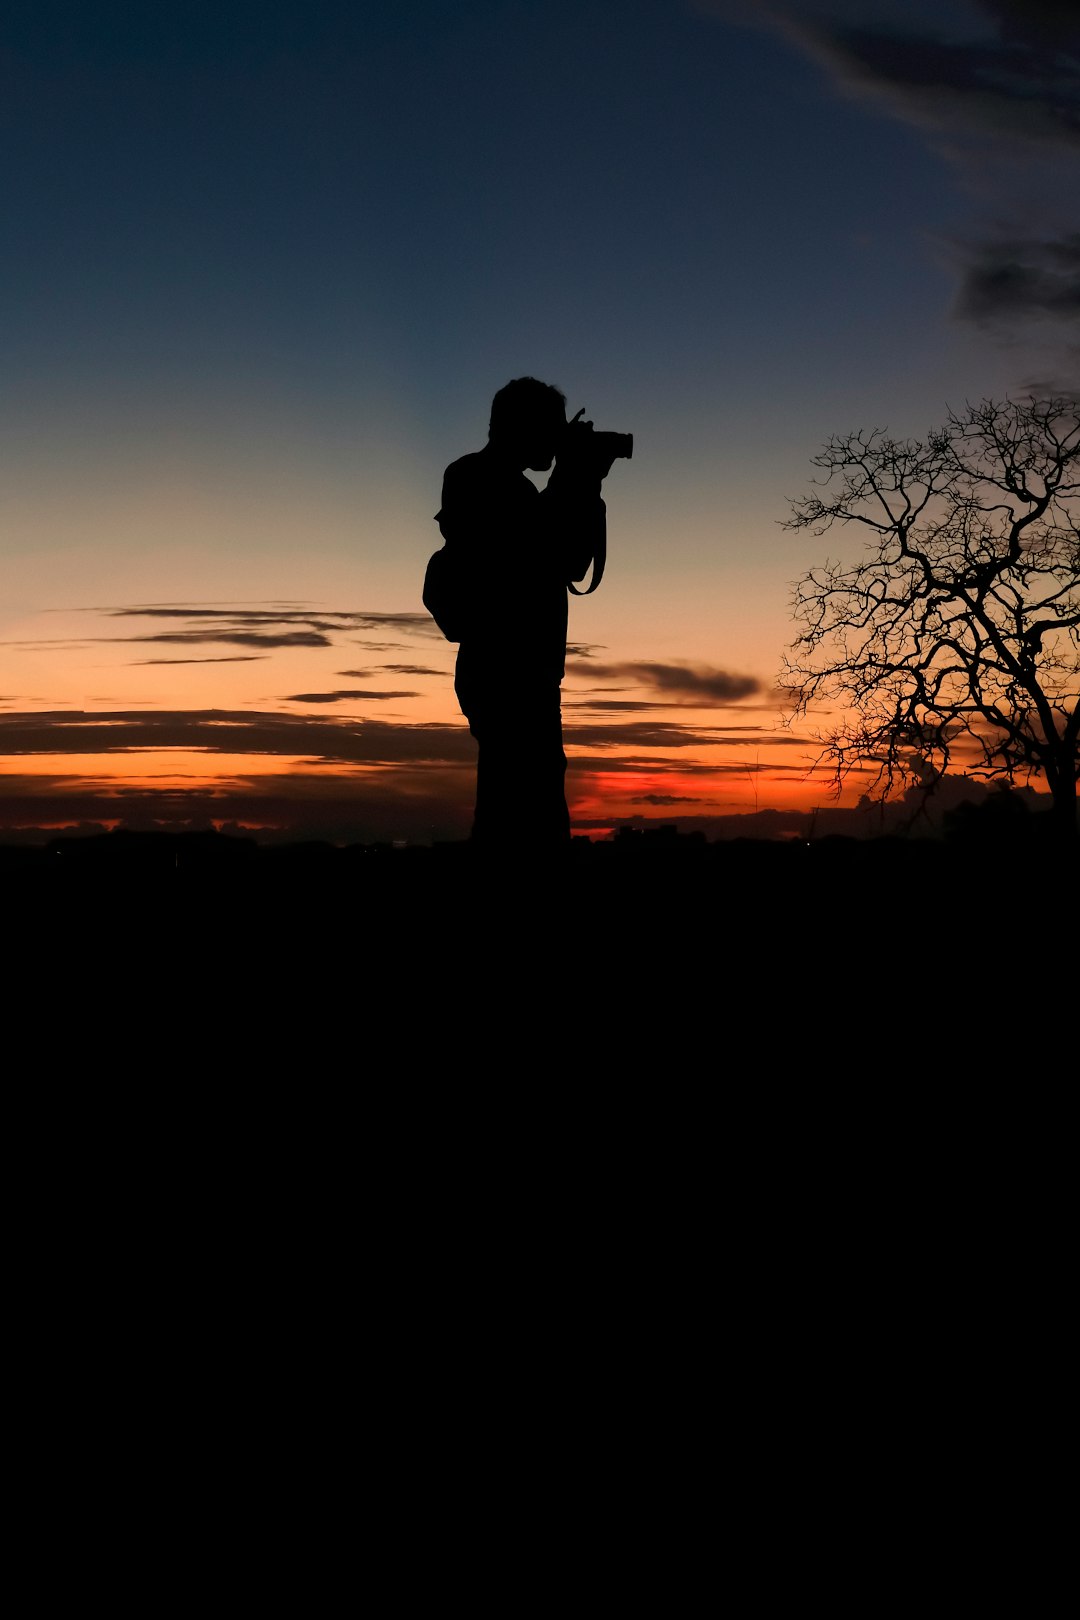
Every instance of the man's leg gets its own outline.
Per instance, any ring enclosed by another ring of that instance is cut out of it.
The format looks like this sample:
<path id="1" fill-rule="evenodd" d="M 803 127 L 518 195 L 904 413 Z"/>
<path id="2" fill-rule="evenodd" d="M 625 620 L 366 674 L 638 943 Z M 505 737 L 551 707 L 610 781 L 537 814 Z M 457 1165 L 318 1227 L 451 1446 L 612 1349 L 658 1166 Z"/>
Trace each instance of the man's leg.
<path id="1" fill-rule="evenodd" d="M 561 729 L 561 689 L 558 682 L 523 683 L 507 691 L 500 682 L 480 676 L 460 653 L 455 684 L 459 702 L 478 745 L 476 805 L 472 833 L 474 842 L 494 846 L 562 846 L 570 841 L 570 820 L 565 798 L 566 761 Z"/>
<path id="2" fill-rule="evenodd" d="M 523 807 L 522 820 L 523 833 L 531 844 L 544 847 L 562 846 L 570 841 L 570 819 L 565 797 L 566 758 L 563 745 L 561 719 L 561 693 L 558 684 L 548 684 L 521 692 L 515 762 L 518 797 Z"/>
<path id="3" fill-rule="evenodd" d="M 475 842 L 493 845 L 564 845 L 570 841 L 570 819 L 565 797 L 566 758 L 562 742 L 560 709 L 557 690 L 553 700 L 547 696 L 542 704 L 524 706 L 479 705 L 468 715 L 471 731 L 478 743 L 476 804 L 472 835 Z"/>

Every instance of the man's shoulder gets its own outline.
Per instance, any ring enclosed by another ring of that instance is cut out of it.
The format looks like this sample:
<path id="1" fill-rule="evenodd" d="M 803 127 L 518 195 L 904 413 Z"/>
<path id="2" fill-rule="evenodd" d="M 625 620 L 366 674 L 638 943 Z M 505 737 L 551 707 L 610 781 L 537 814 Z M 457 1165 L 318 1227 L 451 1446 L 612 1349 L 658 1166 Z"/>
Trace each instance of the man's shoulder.
<path id="1" fill-rule="evenodd" d="M 482 473 L 485 459 L 483 450 L 467 454 L 450 463 L 446 468 L 445 476 L 455 476 L 466 477 L 472 474 Z"/>
<path id="2" fill-rule="evenodd" d="M 453 462 L 445 469 L 443 490 L 454 494 L 472 491 L 510 493 L 526 498 L 537 493 L 536 488 L 523 473 L 505 466 L 485 449 L 464 455 Z"/>

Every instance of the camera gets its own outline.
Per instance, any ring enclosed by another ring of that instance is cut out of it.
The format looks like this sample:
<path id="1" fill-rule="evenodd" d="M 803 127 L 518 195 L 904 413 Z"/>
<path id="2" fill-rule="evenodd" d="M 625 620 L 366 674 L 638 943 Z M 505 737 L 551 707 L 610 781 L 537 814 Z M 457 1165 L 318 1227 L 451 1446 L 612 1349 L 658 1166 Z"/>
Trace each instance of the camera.
<path id="1" fill-rule="evenodd" d="M 633 453 L 633 435 L 604 431 L 595 431 L 592 422 L 580 420 L 584 413 L 583 408 L 567 423 L 565 438 L 558 454 L 564 463 L 568 461 L 604 475 L 615 459 L 630 459 Z"/>

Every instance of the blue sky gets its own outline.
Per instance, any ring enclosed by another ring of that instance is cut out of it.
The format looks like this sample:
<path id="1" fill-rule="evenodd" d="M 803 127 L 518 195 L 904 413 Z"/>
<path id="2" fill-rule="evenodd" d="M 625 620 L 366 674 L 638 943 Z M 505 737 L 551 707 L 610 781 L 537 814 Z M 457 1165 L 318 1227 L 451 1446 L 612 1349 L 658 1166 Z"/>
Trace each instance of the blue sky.
<path id="1" fill-rule="evenodd" d="M 769 694 L 788 635 L 790 581 L 818 558 L 778 525 L 826 435 L 864 425 L 922 433 L 964 398 L 1077 382 L 1079 110 L 1075 7 L 1055 4 L 713 4 L 676 0 L 340 4 L 340 0 L 36 3 L 6 6 L 0 42 L 0 207 L 8 243 L 0 262 L 0 351 L 6 467 L 1 499 L 0 697 L 8 713 L 279 710 L 294 693 L 357 689 L 355 646 L 274 647 L 231 664 L 227 644 L 204 643 L 206 663 L 147 667 L 92 612 L 150 605 L 303 603 L 344 614 L 415 614 L 444 465 L 483 441 L 491 393 L 513 374 L 553 380 L 601 426 L 635 433 L 636 456 L 609 479 L 610 564 L 602 591 L 572 610 L 571 635 L 612 666 L 690 666 L 754 677 L 758 702 L 708 717 L 728 731 L 753 723 L 763 754 L 780 721 Z M 383 659 L 430 669 L 393 713 L 397 726 L 454 723 L 449 650 L 414 625 Z M 702 815 L 745 803 L 746 781 L 704 800 Z M 754 784 L 759 804 L 783 783 Z M 24 753 L 3 764 L 21 780 Z"/>

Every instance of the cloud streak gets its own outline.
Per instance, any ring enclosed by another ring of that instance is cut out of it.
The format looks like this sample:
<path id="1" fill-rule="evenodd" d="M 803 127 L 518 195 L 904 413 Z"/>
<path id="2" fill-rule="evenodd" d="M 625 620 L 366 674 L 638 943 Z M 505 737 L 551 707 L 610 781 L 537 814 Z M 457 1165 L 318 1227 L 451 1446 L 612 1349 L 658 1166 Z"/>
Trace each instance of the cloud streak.
<path id="1" fill-rule="evenodd" d="M 94 610 L 114 618 L 142 617 L 147 618 L 186 619 L 195 627 L 211 628 L 220 623 L 227 628 L 260 630 L 272 626 L 299 626 L 323 632 L 345 631 L 391 627 L 402 629 L 428 629 L 432 622 L 426 613 L 391 613 L 354 610 L 326 610 L 314 608 L 244 607 L 207 607 L 179 604 L 156 604 Z"/>
<path id="2" fill-rule="evenodd" d="M 426 613 L 391 613 L 280 608 L 201 607 L 197 605 L 155 604 L 144 606 L 92 608 L 77 610 L 111 620 L 145 619 L 177 624 L 177 628 L 148 628 L 141 633 L 118 636 L 87 636 L 1 642 L 24 651 L 80 651 L 101 643 L 155 644 L 185 648 L 218 645 L 260 649 L 253 657 L 280 650 L 329 647 L 360 629 L 392 629 L 431 640 L 434 624 Z M 228 662 L 229 658 L 135 660 L 132 665 L 161 663 Z M 388 642 L 371 644 L 374 650 L 390 650 L 406 644 Z M 413 673 L 411 666 L 397 666 L 398 673 Z"/>
<path id="3" fill-rule="evenodd" d="M 430 676 L 445 678 L 447 670 L 412 664 L 384 664 L 368 669 L 351 669 L 336 671 L 338 675 L 345 678 L 364 679 L 377 673 L 389 673 L 408 676 L 421 677 Z"/>
<path id="4" fill-rule="evenodd" d="M 304 606 L 201 606 L 197 604 L 151 604 L 82 610 L 113 620 L 146 620 L 176 624 L 177 628 L 147 628 L 139 634 L 91 639 L 192 646 L 218 644 L 274 650 L 298 648 L 328 647 L 360 630 L 393 630 L 429 638 L 434 625 L 426 613 L 389 613 L 354 610 L 328 610 Z"/>
<path id="5" fill-rule="evenodd" d="M 150 666 L 231 663 L 250 661 L 257 661 L 268 654 L 238 654 L 201 658 L 162 658 L 138 660 L 132 661 L 129 667 L 146 667 Z"/>
<path id="6" fill-rule="evenodd" d="M 396 700 L 412 698 L 420 695 L 411 691 L 393 691 L 366 689 L 343 689 L 327 692 L 317 692 L 296 694 L 281 700 L 292 703 L 329 704 L 349 700 L 380 701 Z"/>
<path id="7" fill-rule="evenodd" d="M 1076 326 L 1080 313 L 1080 236 L 1077 231 L 1080 190 L 1080 8 L 1071 0 L 968 0 L 967 5 L 870 7 L 829 0 L 775 0 L 756 11 L 757 17 L 822 64 L 837 87 L 919 130 L 937 154 L 958 172 L 971 194 L 993 196 L 993 215 L 955 236 L 950 252 L 959 259 L 960 280 L 952 312 L 957 320 L 995 327 L 1007 341 L 1023 326 L 1027 342 L 1045 350 L 1044 358 L 1027 360 L 1049 371 L 1048 379 L 1020 386 L 1072 393 L 1080 366 Z M 720 11 L 730 21 L 748 21 L 730 11 Z"/>
<path id="8" fill-rule="evenodd" d="M 764 9 L 788 36 L 820 59 L 844 88 L 877 98 L 891 113 L 923 128 L 963 135 L 1026 140 L 1080 148 L 1080 27 L 1074 5 L 1016 0 L 972 0 L 968 38 L 935 24 L 924 26 L 930 14 L 913 9 L 896 26 L 848 21 L 844 7 L 780 3 Z"/>
<path id="9" fill-rule="evenodd" d="M 957 302 L 957 312 L 961 317 L 979 322 L 1046 316 L 1076 319 L 1080 314 L 1080 230 L 1049 240 L 1004 240 L 980 244 L 969 250 L 969 259 Z"/>
<path id="10" fill-rule="evenodd" d="M 762 683 L 754 676 L 736 674 L 707 665 L 672 662 L 625 662 L 601 664 L 590 659 L 586 661 L 570 660 L 566 673 L 582 677 L 591 682 L 612 680 L 627 682 L 682 699 L 685 706 L 708 707 L 725 707 L 764 692 Z"/>
<path id="11" fill-rule="evenodd" d="M 271 633 L 256 631 L 214 629 L 209 631 L 195 630 L 164 632 L 119 638 L 107 638 L 131 642 L 183 645 L 220 644 L 278 649 L 294 647 L 323 647 L 332 645 L 330 637 L 323 633 L 312 630 L 302 630 Z"/>
<path id="12" fill-rule="evenodd" d="M 775 734 L 759 728 L 698 727 L 668 722 L 632 722 L 624 724 L 609 724 L 572 721 L 563 725 L 564 739 L 570 745 L 583 748 L 681 748 L 728 746 L 743 747 L 806 746 L 806 741 L 786 732 Z"/>
<path id="13" fill-rule="evenodd" d="M 37 712 L 0 712 L 0 754 L 114 754 L 151 749 L 196 750 L 207 753 L 304 755 L 329 761 L 386 763 L 431 759 L 475 761 L 475 745 L 464 725 L 328 718 L 261 711 L 193 710 L 124 710 L 102 711 L 60 710 Z M 569 722 L 564 728 L 565 741 L 572 747 L 592 749 L 679 749 L 726 746 L 806 746 L 806 741 L 787 732 L 775 735 L 752 728 L 694 727 L 676 723 L 643 721 L 619 724 Z"/>
<path id="14" fill-rule="evenodd" d="M 36 713 L 0 713 L 0 754 L 11 756 L 42 754 L 70 755 L 123 754 L 151 749 L 191 750 L 209 754 L 252 754 L 301 756 L 331 763 L 393 764 L 424 761 L 475 762 L 475 745 L 464 726 L 321 718 L 280 713 L 211 710 L 142 712 L 130 710 L 95 712 L 65 710 Z"/>

